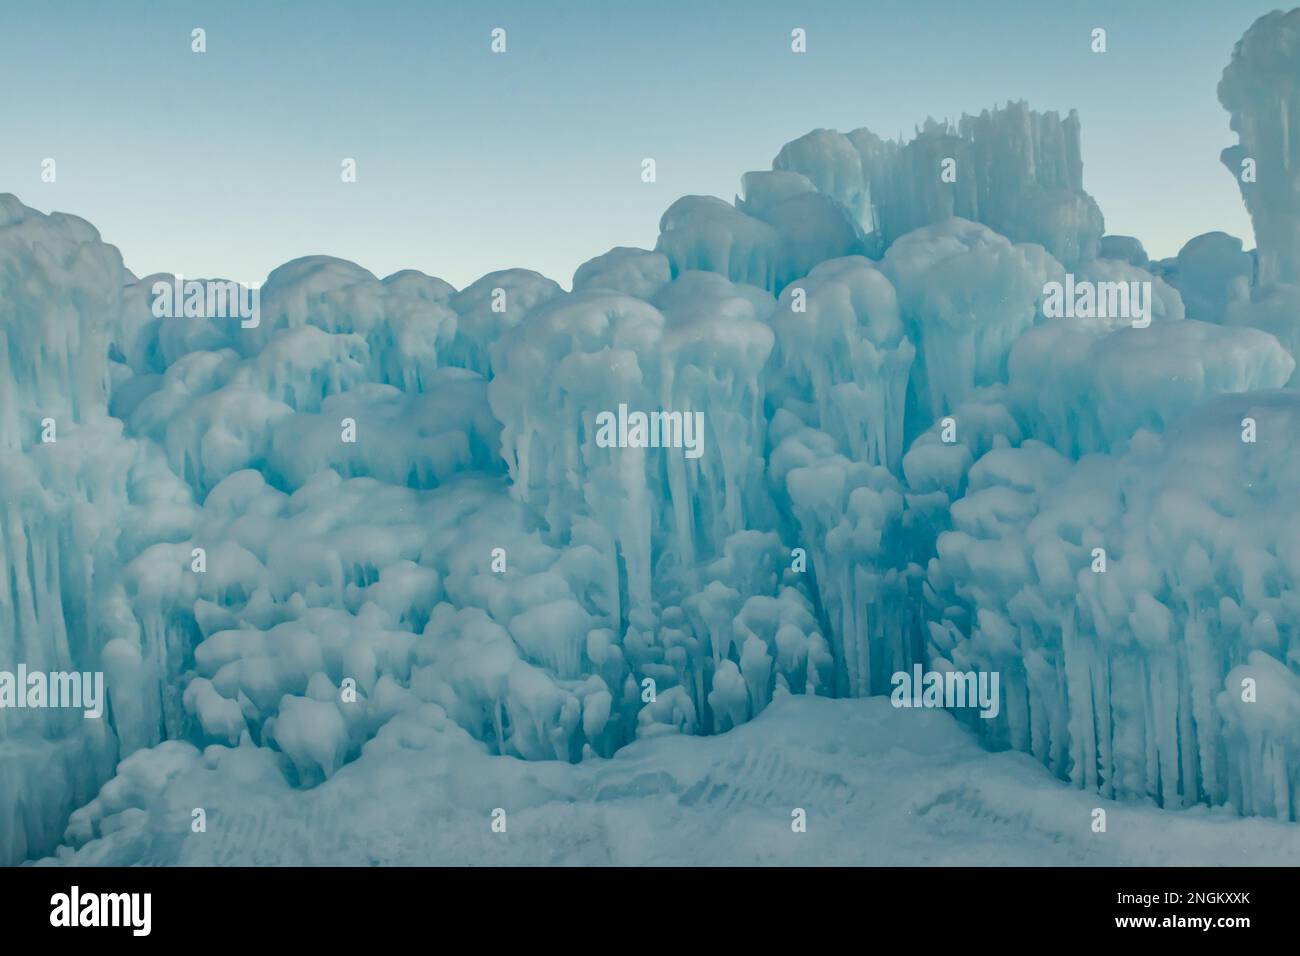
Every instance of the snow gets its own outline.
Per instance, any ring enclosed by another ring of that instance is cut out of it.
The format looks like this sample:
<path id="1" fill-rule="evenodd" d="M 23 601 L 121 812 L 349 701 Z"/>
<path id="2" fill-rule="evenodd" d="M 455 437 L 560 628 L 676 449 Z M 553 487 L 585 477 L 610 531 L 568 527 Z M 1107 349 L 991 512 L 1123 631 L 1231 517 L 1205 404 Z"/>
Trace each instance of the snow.
<path id="1" fill-rule="evenodd" d="M 112 865 L 135 862 L 152 865 L 611 865 L 615 866 L 736 865 L 1059 865 L 1296 865 L 1300 858 L 1293 825 L 1203 807 L 1176 813 L 1065 789 L 1025 754 L 984 752 L 942 712 L 893 709 L 885 698 L 856 701 L 785 697 L 755 719 L 720 736 L 655 735 L 626 746 L 612 759 L 530 763 L 496 758 L 434 704 L 402 712 L 383 727 L 359 758 L 311 790 L 290 787 L 267 750 L 250 746 L 196 748 L 175 741 L 125 760 L 115 786 L 75 815 L 73 844 L 45 864 Z M 1094 807 L 1106 810 L 1106 833 L 1093 833 L 1090 827 Z M 191 810 L 206 809 L 206 833 L 191 832 Z M 791 831 L 793 808 L 806 811 L 807 832 Z M 490 811 L 505 810 L 505 833 L 492 832 Z"/>

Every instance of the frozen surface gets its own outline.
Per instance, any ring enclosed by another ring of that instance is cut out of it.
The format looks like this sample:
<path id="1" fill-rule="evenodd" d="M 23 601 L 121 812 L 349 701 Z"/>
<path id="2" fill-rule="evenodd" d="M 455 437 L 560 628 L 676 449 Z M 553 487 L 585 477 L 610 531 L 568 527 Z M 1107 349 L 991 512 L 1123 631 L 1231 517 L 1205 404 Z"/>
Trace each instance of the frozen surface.
<path id="1" fill-rule="evenodd" d="M 1300 283 L 1300 142 L 1292 132 L 1300 127 L 1300 73 L 1296 69 L 1297 52 L 1300 48 L 1300 8 L 1286 13 L 1277 10 L 1258 19 L 1238 42 L 1218 87 L 1219 100 L 1231 115 L 1231 125 L 1240 142 L 1222 151 L 1222 161 L 1237 181 L 1250 214 L 1259 246 L 1260 274 L 1263 282 Z M 1254 176 L 1244 177 L 1243 162 L 1252 162 Z"/>
<path id="2" fill-rule="evenodd" d="M 125 762 L 114 788 L 74 815 L 72 832 L 105 832 L 57 861 L 82 865 L 137 863 L 164 865 L 874 865 L 1214 865 L 1300 865 L 1300 847 L 1291 825 L 1202 808 L 1172 815 L 1145 804 L 1119 803 L 1067 788 L 1024 754 L 987 754 L 945 714 L 894 710 L 884 698 L 856 701 L 787 697 L 744 726 L 717 737 L 662 736 L 632 744 L 612 759 L 577 764 L 535 763 L 493 757 L 435 706 L 413 707 L 391 720 L 356 761 L 316 789 L 291 789 L 265 750 L 169 744 Z M 207 832 L 190 832 L 191 807 L 207 807 Z M 1107 811 L 1107 832 L 1094 834 L 1088 825 L 1095 807 Z M 505 810 L 505 833 L 492 832 L 490 811 Z M 792 832 L 794 809 L 806 811 L 807 832 Z"/>

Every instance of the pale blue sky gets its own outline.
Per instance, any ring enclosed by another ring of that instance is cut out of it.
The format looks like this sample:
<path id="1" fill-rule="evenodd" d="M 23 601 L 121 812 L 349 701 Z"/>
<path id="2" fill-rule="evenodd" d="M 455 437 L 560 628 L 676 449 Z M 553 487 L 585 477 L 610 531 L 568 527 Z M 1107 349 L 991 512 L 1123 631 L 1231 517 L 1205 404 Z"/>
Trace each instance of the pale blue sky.
<path id="1" fill-rule="evenodd" d="M 1254 242 L 1233 178 L 1218 162 L 1219 150 L 1236 141 L 1214 91 L 1237 37 L 1273 3 L 1250 0 L 1043 0 L 852 0 L 848 2 L 481 2 L 84 2 L 0 0 L 0 187 L 39 209 L 71 211 L 92 221 L 138 274 L 163 270 L 255 280 L 288 259 L 317 252 L 350 258 L 380 275 L 410 266 L 463 286 L 493 268 L 534 267 L 568 286 L 576 265 L 616 245 L 653 246 L 662 210 L 684 193 L 733 196 L 746 169 L 766 169 L 783 143 L 815 127 L 868 128 L 891 137 L 920 123 L 1025 98 L 1033 108 L 1080 111 L 1087 186 L 1101 205 L 1110 232 L 1138 235 L 1154 256 L 1172 255 L 1194 234 L 1220 228 Z M 489 32 L 498 25 L 509 32 L 506 55 L 489 52 Z M 358 160 L 358 183 L 344 186 L 338 173 L 344 156 Z M 808 54 L 790 53 L 790 29 L 808 30 Z M 1109 52 L 1090 53 L 1090 30 L 1107 28 Z M 207 29 L 208 53 L 189 51 L 193 27 Z M 656 158 L 658 183 L 640 182 L 640 161 Z M 39 181 L 45 156 L 58 162 L 56 184 Z"/>

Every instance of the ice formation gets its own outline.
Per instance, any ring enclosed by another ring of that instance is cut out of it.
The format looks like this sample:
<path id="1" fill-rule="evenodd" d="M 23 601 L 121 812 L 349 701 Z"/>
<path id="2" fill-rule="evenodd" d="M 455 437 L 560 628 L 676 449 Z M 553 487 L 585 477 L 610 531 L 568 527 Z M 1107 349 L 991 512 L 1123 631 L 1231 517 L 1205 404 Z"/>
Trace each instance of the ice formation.
<path id="1" fill-rule="evenodd" d="M 462 290 L 413 270 L 381 278 L 350 262 L 314 256 L 280 266 L 261 288 L 261 321 L 156 317 L 150 306 L 156 276 L 136 278 L 88 223 L 0 196 L 0 669 L 103 670 L 110 702 L 102 721 L 55 709 L 0 709 L 0 861 L 169 862 L 222 858 L 186 840 L 190 807 L 207 806 L 254 828 L 245 799 L 270 814 L 364 814 L 378 833 L 396 781 L 433 787 L 456 807 L 540 807 L 589 789 L 610 802 L 675 793 L 683 806 L 706 805 L 724 782 L 697 768 L 701 753 L 735 761 L 733 785 L 755 772 L 756 732 L 892 765 L 900 758 L 832 728 L 904 734 L 916 775 L 975 763 L 978 751 L 945 715 L 893 713 L 880 701 L 812 701 L 884 694 L 899 669 L 998 671 L 1003 695 L 996 719 L 968 721 L 987 748 L 1025 752 L 1088 797 L 1215 814 L 1300 819 L 1300 319 L 1300 221 L 1295 173 L 1299 11 L 1263 17 L 1240 42 L 1219 90 L 1241 140 L 1224 161 L 1257 160 L 1258 180 L 1242 189 L 1259 237 L 1256 253 L 1221 232 L 1193 238 L 1176 259 L 1151 262 L 1137 237 L 1105 236 L 1100 209 L 1083 189 L 1079 121 L 1013 104 L 953 123 L 927 122 L 908 143 L 819 129 L 783 147 L 769 170 L 746 173 L 736 202 L 689 195 L 664 212 L 656 249 L 616 248 L 580 266 L 569 290 L 528 270 L 495 271 Z M 597 416 L 617 409 L 703 415 L 703 452 L 595 442 Z M 1062 317 L 1043 307 L 1048 285 L 1149 289 L 1149 324 L 1103 310 Z M 853 795 L 835 767 L 801 771 L 837 807 Z M 215 846 L 257 858 L 257 832 L 226 830 Z M 451 856 L 493 860 L 498 850 L 466 836 Z M 691 752 L 676 738 L 721 736 L 731 741 Z M 1030 759 L 998 769 L 1028 788 Z M 319 860 L 344 850 L 317 833 Z M 943 813 L 938 791 L 915 812 Z"/>

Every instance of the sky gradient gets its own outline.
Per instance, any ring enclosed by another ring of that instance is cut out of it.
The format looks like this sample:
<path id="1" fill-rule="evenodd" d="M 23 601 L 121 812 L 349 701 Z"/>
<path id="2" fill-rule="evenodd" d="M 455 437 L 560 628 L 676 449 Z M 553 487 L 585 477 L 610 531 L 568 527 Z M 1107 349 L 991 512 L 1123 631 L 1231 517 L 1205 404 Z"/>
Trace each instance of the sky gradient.
<path id="1" fill-rule="evenodd" d="M 462 287 L 489 270 L 512 267 L 535 268 L 567 287 L 578 264 L 617 245 L 654 246 L 660 214 L 682 194 L 734 196 L 744 171 L 767 168 L 783 143 L 817 127 L 909 135 L 927 116 L 952 118 L 1021 98 L 1037 110 L 1080 111 L 1085 185 L 1102 207 L 1108 232 L 1137 235 L 1155 258 L 1172 255 L 1193 235 L 1219 228 L 1254 242 L 1234 180 L 1217 155 L 1236 140 L 1214 91 L 1235 41 L 1273 3 L 1250 0 L 1121 0 L 1117 2 L 880 0 L 849 2 L 499 2 L 74 2 L 0 3 L 0 189 L 39 209 L 72 212 L 91 221 L 138 275 L 161 271 L 253 281 L 299 255 L 328 254 L 354 260 L 379 275 L 414 267 Z M 1108 30 L 1108 53 L 1090 52 L 1090 31 L 1098 25 Z M 490 30 L 507 29 L 508 52 L 490 53 Z M 790 53 L 790 30 L 807 30 L 808 53 Z M 344 156 L 358 160 L 357 183 L 339 180 Z M 207 53 L 190 52 L 192 28 L 207 30 Z M 656 159 L 658 182 L 641 182 L 641 159 Z M 41 183 L 41 160 L 57 160 L 57 183 Z"/>

